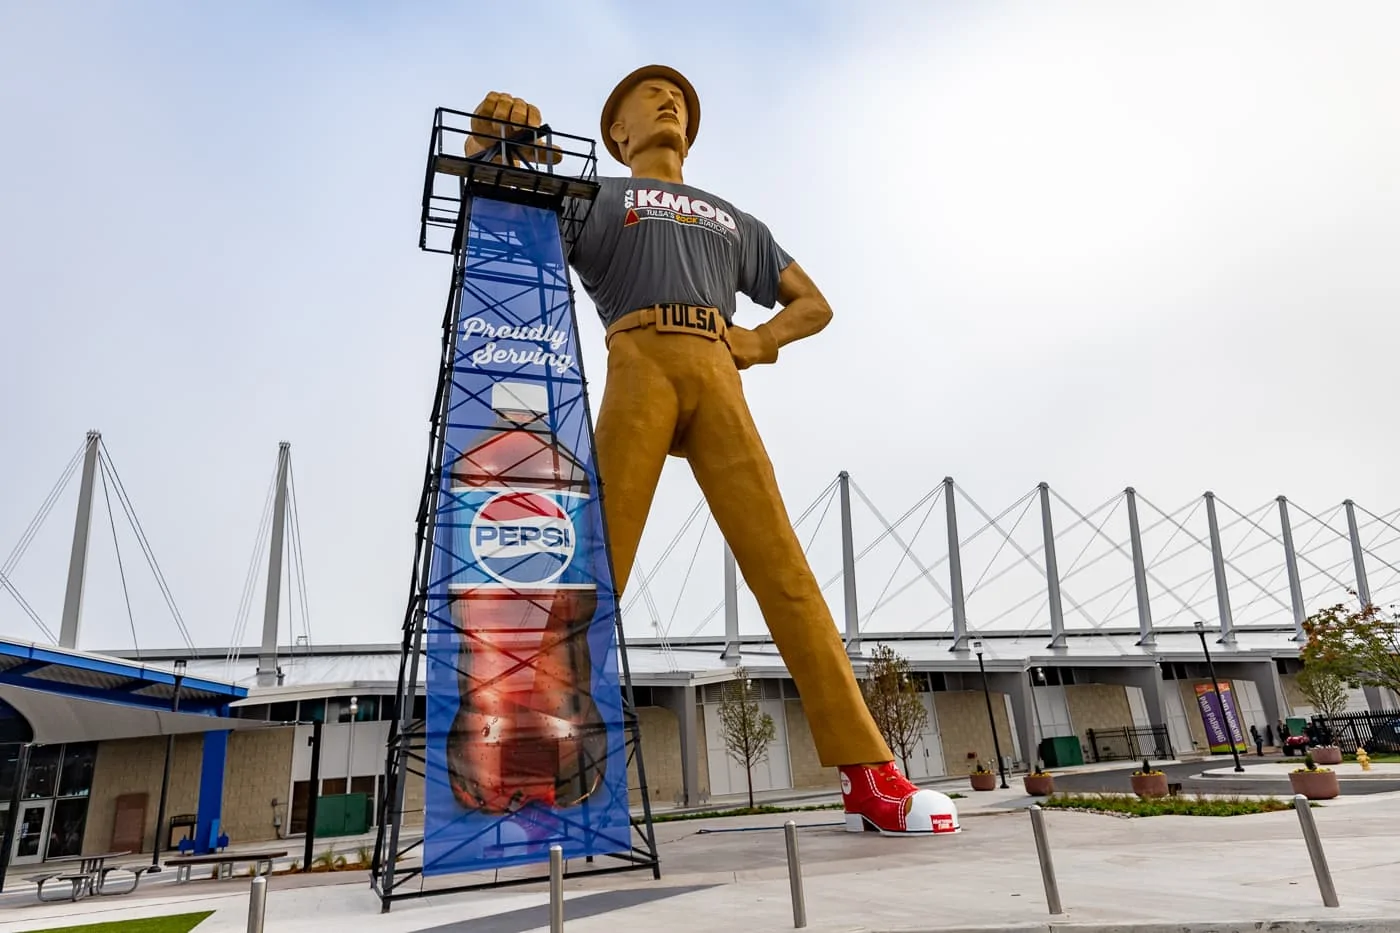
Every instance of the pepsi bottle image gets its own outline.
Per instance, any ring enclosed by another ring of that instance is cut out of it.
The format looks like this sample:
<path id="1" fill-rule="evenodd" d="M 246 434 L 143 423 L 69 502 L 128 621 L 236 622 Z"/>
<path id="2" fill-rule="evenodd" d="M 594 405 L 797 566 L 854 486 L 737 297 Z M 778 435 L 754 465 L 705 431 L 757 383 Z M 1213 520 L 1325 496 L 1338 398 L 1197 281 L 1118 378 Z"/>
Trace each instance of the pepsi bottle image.
<path id="1" fill-rule="evenodd" d="M 458 668 L 460 706 L 447 740 L 447 765 L 454 798 L 465 808 L 490 814 L 514 813 L 531 804 L 563 809 L 579 803 L 601 785 L 606 761 L 607 729 L 591 697 L 591 661 L 587 635 L 597 605 L 596 582 L 590 575 L 589 544 L 579 540 L 583 511 L 592 493 L 585 468 L 553 437 L 547 421 L 548 399 L 544 385 L 502 382 L 492 385 L 493 426 L 479 434 L 451 468 L 449 488 L 457 508 L 452 549 L 464 564 L 449 586 L 453 621 L 461 640 Z"/>

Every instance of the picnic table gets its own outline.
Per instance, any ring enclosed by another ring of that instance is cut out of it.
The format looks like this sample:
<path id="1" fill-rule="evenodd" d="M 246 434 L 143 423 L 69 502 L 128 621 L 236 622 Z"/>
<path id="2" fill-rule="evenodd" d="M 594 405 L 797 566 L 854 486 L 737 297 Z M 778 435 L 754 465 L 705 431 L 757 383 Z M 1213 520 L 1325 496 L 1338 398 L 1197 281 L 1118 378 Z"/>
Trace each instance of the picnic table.
<path id="1" fill-rule="evenodd" d="M 47 902 L 63 900 L 75 901 L 89 895 L 118 895 L 130 893 L 137 888 L 143 874 L 152 868 L 151 864 L 118 865 L 108 866 L 105 862 L 131 854 L 129 850 L 60 858 L 47 860 L 44 864 L 47 870 L 24 879 L 36 883 L 38 900 Z M 134 877 L 130 885 L 113 889 L 108 886 L 108 876 L 114 872 L 128 872 Z M 55 882 L 68 885 L 68 891 L 60 896 L 44 896 L 45 887 Z"/>
<path id="2" fill-rule="evenodd" d="M 254 876 L 271 874 L 274 859 L 288 856 L 287 850 L 277 851 L 265 850 L 235 853 L 225 852 L 172 858 L 166 861 L 167 866 L 176 868 L 176 884 L 189 883 L 191 867 L 201 865 L 215 865 L 215 876 L 217 880 L 232 878 L 234 865 L 243 862 L 254 862 Z"/>

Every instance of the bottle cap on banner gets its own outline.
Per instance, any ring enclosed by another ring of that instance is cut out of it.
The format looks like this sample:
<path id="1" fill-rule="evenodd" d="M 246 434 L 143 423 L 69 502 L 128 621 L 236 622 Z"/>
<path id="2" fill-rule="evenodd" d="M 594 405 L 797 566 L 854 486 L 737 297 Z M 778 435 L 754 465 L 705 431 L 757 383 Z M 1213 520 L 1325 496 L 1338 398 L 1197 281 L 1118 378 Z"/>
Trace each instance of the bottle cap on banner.
<path id="1" fill-rule="evenodd" d="M 492 409 L 498 412 L 509 411 L 522 411 L 545 416 L 549 411 L 548 391 L 544 385 L 530 383 L 496 382 L 492 387 Z"/>

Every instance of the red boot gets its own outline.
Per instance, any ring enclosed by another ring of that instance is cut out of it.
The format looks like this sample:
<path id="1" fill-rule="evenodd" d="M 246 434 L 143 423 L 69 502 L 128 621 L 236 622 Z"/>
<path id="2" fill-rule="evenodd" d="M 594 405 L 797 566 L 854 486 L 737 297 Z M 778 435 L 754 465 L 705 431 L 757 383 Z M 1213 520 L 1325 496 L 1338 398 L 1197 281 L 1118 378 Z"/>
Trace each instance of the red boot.
<path id="1" fill-rule="evenodd" d="M 955 833 L 961 831 L 956 808 L 949 797 L 935 791 L 918 788 L 902 775 L 892 761 L 878 766 L 849 765 L 839 767 L 847 831 L 856 832 L 873 830 L 885 835 L 938 834 Z"/>

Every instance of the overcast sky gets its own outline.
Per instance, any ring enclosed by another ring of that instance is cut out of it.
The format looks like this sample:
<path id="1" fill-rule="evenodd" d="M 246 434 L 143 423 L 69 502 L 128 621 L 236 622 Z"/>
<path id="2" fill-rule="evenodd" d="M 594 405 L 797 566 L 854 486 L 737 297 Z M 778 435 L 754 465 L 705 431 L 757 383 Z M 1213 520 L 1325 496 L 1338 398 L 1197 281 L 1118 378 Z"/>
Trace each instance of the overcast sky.
<path id="1" fill-rule="evenodd" d="M 949 474 L 993 515 L 1044 480 L 1084 513 L 1132 485 L 1169 513 L 1210 488 L 1247 514 L 1282 492 L 1323 519 L 1347 496 L 1383 517 L 1399 506 L 1394 361 L 1400 292 L 1400 8 L 1392 3 L 916 3 L 692 4 L 482 3 L 0 3 L 0 347 L 0 557 L 7 553 L 90 428 L 100 429 L 196 643 L 229 643 L 279 440 L 291 441 L 314 642 L 395 641 L 403 614 L 449 260 L 416 249 L 423 159 L 435 106 L 469 109 L 491 89 L 528 97 L 557 129 L 596 137 L 598 109 L 617 78 L 653 60 L 681 68 L 703 98 L 703 123 L 685 177 L 761 217 L 824 290 L 836 312 L 830 328 L 744 381 L 794 515 L 812 503 L 843 468 L 891 520 Z M 719 541 L 711 526 L 682 592 L 702 518 L 654 586 L 657 617 L 673 635 L 718 628 Z M 73 482 L 11 578 L 47 625 L 57 631 L 77 487 Z M 133 644 L 104 505 L 97 503 L 82 648 Z M 127 529 L 117 524 L 141 647 L 182 643 Z M 683 461 L 669 464 L 641 558 L 647 569 L 700 497 Z M 597 404 L 605 355 L 592 307 L 578 308 Z M 863 601 L 912 567 L 871 557 L 860 574 Z M 840 566 L 832 512 L 812 553 L 823 581 Z M 43 639 L 12 598 L 0 595 L 0 633 Z M 940 503 L 922 538 L 928 564 L 943 553 Z M 921 618 L 915 605 L 871 624 L 889 630 Z M 879 532 L 858 502 L 857 546 Z M 1039 517 L 1033 506 L 1016 537 L 1035 544 Z M 756 325 L 763 313 L 741 302 L 739 323 Z M 982 521 L 960 501 L 964 533 Z M 1122 538 L 1127 522 L 1119 507 L 1109 529 Z M 257 639 L 260 596 L 245 641 Z M 964 568 L 974 580 L 992 554 Z"/>

